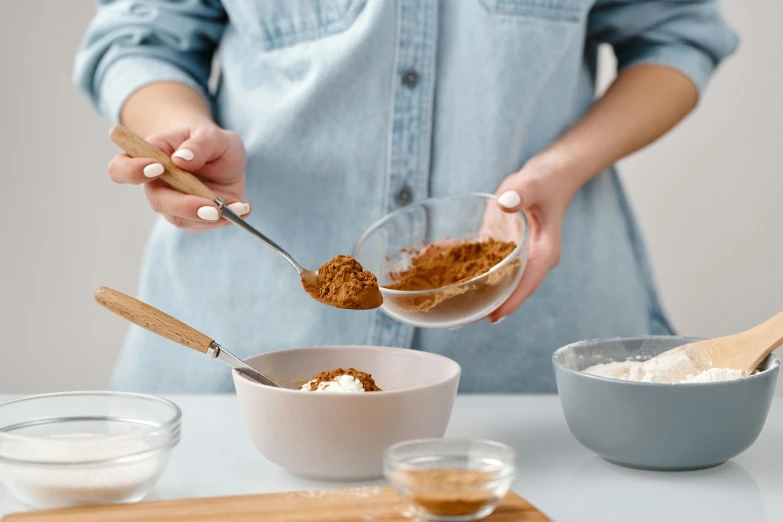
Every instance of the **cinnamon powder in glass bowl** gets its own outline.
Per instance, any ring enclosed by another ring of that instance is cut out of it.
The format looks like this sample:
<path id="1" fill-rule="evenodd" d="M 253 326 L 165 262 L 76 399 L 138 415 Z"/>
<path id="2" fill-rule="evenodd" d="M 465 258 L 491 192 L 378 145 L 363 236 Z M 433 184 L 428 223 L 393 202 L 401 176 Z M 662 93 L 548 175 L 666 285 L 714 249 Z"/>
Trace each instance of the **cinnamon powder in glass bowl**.
<path id="1" fill-rule="evenodd" d="M 412 256 L 410 267 L 399 272 L 393 272 L 388 275 L 393 282 L 385 287 L 394 290 L 411 291 L 432 290 L 461 284 L 486 273 L 513 252 L 517 245 L 508 241 L 500 241 L 490 238 L 484 241 L 446 241 L 441 244 L 430 245 L 418 251 L 409 249 L 408 253 Z M 421 303 L 433 307 L 434 303 Z"/>
<path id="2" fill-rule="evenodd" d="M 354 258 L 378 277 L 383 301 L 382 310 L 394 319 L 417 327 L 450 328 L 467 325 L 484 319 L 508 298 L 520 280 L 527 260 L 529 237 L 527 221 L 523 213 L 507 213 L 499 207 L 496 195 L 472 193 L 429 199 L 414 203 L 388 215 L 365 232 L 354 250 Z"/>
<path id="3" fill-rule="evenodd" d="M 515 475 L 515 451 L 510 447 L 497 442 L 475 439 L 427 439 L 400 443 L 389 448 L 385 454 L 384 465 L 385 474 L 402 497 L 406 499 L 419 519 L 447 522 L 479 520 L 488 516 L 493 512 L 505 496 Z"/>

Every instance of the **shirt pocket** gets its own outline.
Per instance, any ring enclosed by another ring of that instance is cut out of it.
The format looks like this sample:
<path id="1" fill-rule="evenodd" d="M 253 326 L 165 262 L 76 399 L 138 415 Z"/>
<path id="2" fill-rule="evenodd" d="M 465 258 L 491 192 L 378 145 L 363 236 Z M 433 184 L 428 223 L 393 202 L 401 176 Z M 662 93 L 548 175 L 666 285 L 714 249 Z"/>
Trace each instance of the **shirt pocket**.
<path id="1" fill-rule="evenodd" d="M 578 22 L 584 19 L 593 0 L 478 0 L 492 14 L 546 19 L 555 21 Z"/>
<path id="2" fill-rule="evenodd" d="M 238 32 L 252 42 L 260 45 L 267 50 L 290 46 L 299 43 L 315 40 L 345 31 L 351 26 L 363 8 L 367 0 L 222 0 L 231 22 Z"/>

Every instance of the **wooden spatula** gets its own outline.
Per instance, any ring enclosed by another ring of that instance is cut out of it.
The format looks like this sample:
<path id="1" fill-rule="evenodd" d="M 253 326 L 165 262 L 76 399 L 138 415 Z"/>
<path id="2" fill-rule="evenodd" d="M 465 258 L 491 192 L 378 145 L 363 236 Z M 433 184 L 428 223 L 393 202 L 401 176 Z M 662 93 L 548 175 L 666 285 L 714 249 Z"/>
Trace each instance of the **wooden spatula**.
<path id="1" fill-rule="evenodd" d="M 687 356 L 690 361 L 685 364 L 681 364 L 666 373 L 666 379 L 659 382 L 682 382 L 689 374 L 694 375 L 711 368 L 723 368 L 739 370 L 748 373 L 756 369 L 766 357 L 783 343 L 783 311 L 770 319 L 748 330 L 736 334 L 689 344 L 673 349 L 658 355 L 645 364 L 674 356 L 681 353 Z"/>

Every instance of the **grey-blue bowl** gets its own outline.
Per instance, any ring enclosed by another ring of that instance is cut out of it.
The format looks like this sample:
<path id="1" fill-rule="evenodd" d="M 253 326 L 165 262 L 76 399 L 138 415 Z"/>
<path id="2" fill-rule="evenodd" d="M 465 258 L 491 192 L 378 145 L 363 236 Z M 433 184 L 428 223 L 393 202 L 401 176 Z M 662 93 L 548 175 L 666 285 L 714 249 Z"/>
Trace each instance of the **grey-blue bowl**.
<path id="1" fill-rule="evenodd" d="M 648 337 L 583 341 L 566 346 L 554 352 L 553 361 L 560 400 L 570 430 L 582 445 L 614 464 L 638 469 L 662 471 L 696 470 L 717 466 L 745 451 L 754 443 L 762 429 L 769 411 L 779 371 L 780 360 L 773 354 L 763 361 L 757 374 L 738 380 L 713 383 L 665 384 L 626 381 L 585 374 L 583 370 L 595 364 L 626 360 L 636 356 L 647 358 L 698 339 L 679 337 Z"/>

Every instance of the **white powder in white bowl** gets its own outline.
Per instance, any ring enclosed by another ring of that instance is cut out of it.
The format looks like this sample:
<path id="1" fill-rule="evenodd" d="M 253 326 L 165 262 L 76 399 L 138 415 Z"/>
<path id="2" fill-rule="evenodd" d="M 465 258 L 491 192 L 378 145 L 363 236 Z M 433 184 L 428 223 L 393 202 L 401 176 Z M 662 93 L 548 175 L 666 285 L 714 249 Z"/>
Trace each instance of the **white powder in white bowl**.
<path id="1" fill-rule="evenodd" d="M 311 386 L 317 381 L 312 380 L 299 387 L 301 391 L 306 391 L 330 393 L 364 393 L 365 391 L 362 382 L 350 375 L 341 375 L 331 381 L 320 382 L 315 390 L 311 390 Z"/>
<path id="2" fill-rule="evenodd" d="M 24 438 L 4 444 L 0 450 L 0 478 L 29 504 L 38 507 L 58 507 L 131 501 L 139 499 L 145 495 L 164 467 L 167 456 L 162 450 L 111 464 L 78 464 L 92 461 L 122 457 L 152 449 L 149 443 L 137 438 L 85 433 L 81 434 L 55 435 L 44 438 Z M 1 461 L 2 457 L 9 459 L 54 463 L 37 465 Z"/>

